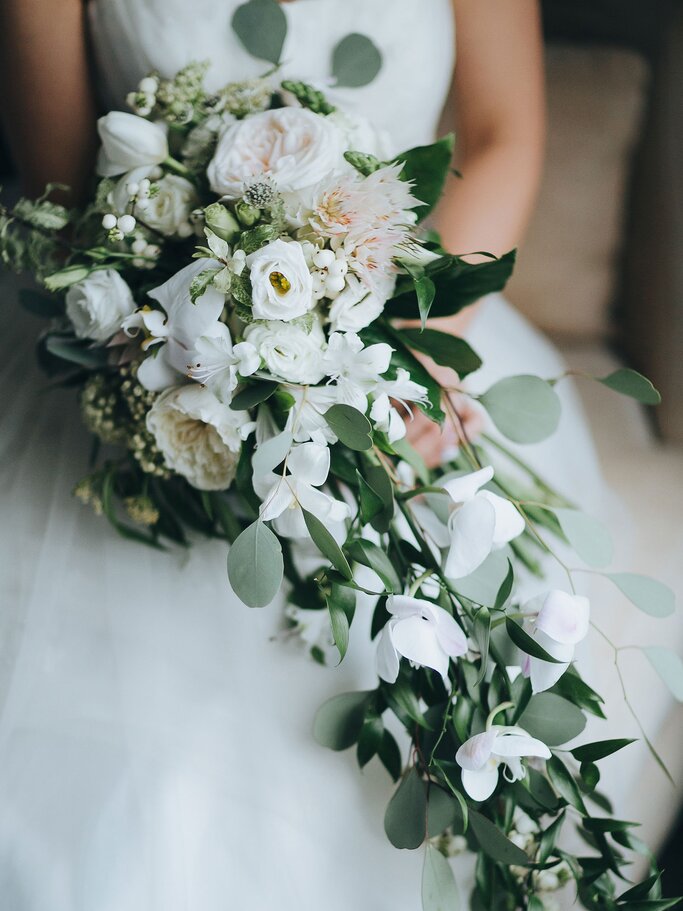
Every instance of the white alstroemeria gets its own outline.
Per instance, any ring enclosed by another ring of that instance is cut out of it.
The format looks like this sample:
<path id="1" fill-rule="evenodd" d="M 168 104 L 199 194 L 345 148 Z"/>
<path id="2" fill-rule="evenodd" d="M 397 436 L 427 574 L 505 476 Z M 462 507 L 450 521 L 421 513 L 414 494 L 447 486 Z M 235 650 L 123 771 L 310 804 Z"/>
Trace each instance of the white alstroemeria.
<path id="1" fill-rule="evenodd" d="M 476 570 L 492 551 L 505 545 L 522 533 L 525 526 L 524 520 L 511 502 L 489 491 L 480 489 L 494 477 L 494 469 L 489 466 L 478 471 L 449 480 L 442 485 L 449 495 L 456 507 L 450 515 L 449 522 L 451 542 L 444 569 L 446 577 L 456 579 L 463 578 Z"/>
<path id="2" fill-rule="evenodd" d="M 66 293 L 66 313 L 72 324 L 77 337 L 84 339 L 91 339 L 102 343 L 107 341 L 120 330 L 124 322 L 135 310 L 135 302 L 130 288 L 116 270 L 95 270 L 83 280 L 71 286 Z"/>
<path id="3" fill-rule="evenodd" d="M 287 322 L 302 316 L 314 308 L 316 303 L 313 294 L 313 280 L 301 245 L 296 242 L 289 242 L 278 239 L 261 248 L 247 258 L 252 286 L 253 315 L 256 320 L 276 320 Z"/>
<path id="4" fill-rule="evenodd" d="M 505 766 L 504 775 L 507 781 L 512 782 L 523 779 L 527 773 L 522 759 L 526 757 L 551 758 L 551 752 L 545 743 L 532 737 L 523 728 L 498 725 L 492 725 L 488 730 L 472 737 L 463 744 L 456 753 L 456 761 L 462 770 L 462 783 L 465 790 L 471 798 L 477 801 L 487 800 L 493 793 L 498 783 L 500 765 Z"/>
<path id="5" fill-rule="evenodd" d="M 245 330 L 245 339 L 255 347 L 269 372 L 275 377 L 293 383 L 305 385 L 315 385 L 324 377 L 323 354 L 325 343 L 325 336 L 317 316 L 314 314 L 309 328 L 292 322 L 268 321 L 251 323 Z"/>
<path id="6" fill-rule="evenodd" d="M 363 413 L 367 410 L 367 396 L 376 389 L 381 375 L 389 369 L 393 349 L 388 344 L 380 343 L 365 347 L 359 336 L 354 333 L 334 333 L 329 337 L 328 346 L 323 359 L 324 370 L 336 384 L 339 391 L 339 401 L 354 407 Z"/>
<path id="7" fill-rule="evenodd" d="M 552 657 L 563 663 L 555 664 L 526 655 L 523 671 L 526 677 L 530 677 L 533 692 L 537 693 L 548 689 L 556 683 L 568 668 L 573 658 L 576 645 L 582 641 L 588 633 L 590 621 L 590 604 L 588 599 L 583 596 L 570 594 L 561 590 L 552 590 L 544 596 L 534 598 L 522 608 L 527 631 Z"/>
<path id="8" fill-rule="evenodd" d="M 200 337 L 196 342 L 188 375 L 194 380 L 210 389 L 221 403 L 229 404 L 240 377 L 250 376 L 257 371 L 260 365 L 260 357 L 255 347 L 247 341 L 233 344 L 230 331 L 223 323 L 219 323 L 215 335 Z"/>
<path id="9" fill-rule="evenodd" d="M 332 332 L 358 332 L 376 320 L 383 312 L 386 300 L 364 286 L 355 275 L 348 275 L 346 279 L 346 288 L 333 300 L 329 312 L 329 319 Z"/>
<path id="10" fill-rule="evenodd" d="M 373 403 L 370 412 L 370 418 L 374 423 L 377 429 L 387 434 L 391 443 L 402 438 L 406 435 L 406 426 L 405 421 L 391 401 L 398 402 L 403 406 L 407 414 L 412 417 L 408 403 L 418 402 L 423 403 L 428 400 L 428 390 L 424 387 L 411 380 L 409 372 L 402 368 L 398 368 L 395 379 L 391 380 L 380 377 L 375 390 Z"/>
<path id="11" fill-rule="evenodd" d="M 377 649 L 377 671 L 381 679 L 393 684 L 398 677 L 400 657 L 406 658 L 415 665 L 432 668 L 440 674 L 447 687 L 450 660 L 467 653 L 467 641 L 464 633 L 452 615 L 432 602 L 414 597 L 392 595 L 387 601 L 387 610 L 392 616 L 382 631 Z"/>
<path id="12" fill-rule="evenodd" d="M 102 144 L 97 163 L 97 172 L 100 176 L 109 177 L 117 176 L 141 167 L 152 168 L 164 162 L 169 153 L 166 130 L 163 126 L 149 121 L 136 115 L 114 110 L 98 120 L 97 128 Z"/>
<path id="13" fill-rule="evenodd" d="M 261 478 L 254 477 L 255 490 L 262 500 L 260 515 L 263 521 L 277 520 L 277 531 L 284 536 L 296 538 L 309 536 L 301 509 L 312 513 L 320 520 L 326 523 L 343 521 L 351 514 L 348 505 L 331 497 L 320 489 L 327 480 L 330 468 L 330 453 L 328 447 L 313 441 L 293 447 L 286 458 L 286 472 L 283 476 L 271 472 Z"/>
<path id="14" fill-rule="evenodd" d="M 139 310 L 125 322 L 124 329 L 131 336 L 141 329 L 146 333 L 147 338 L 143 345 L 144 350 L 161 345 L 160 349 L 142 362 L 138 371 L 138 379 L 145 388 L 154 391 L 160 391 L 179 382 L 179 375 L 186 377 L 197 341 L 200 337 L 208 337 L 221 332 L 219 320 L 225 301 L 224 295 L 210 285 L 193 305 L 190 295 L 190 287 L 193 279 L 206 268 L 221 267 L 216 261 L 203 259 L 194 262 L 180 271 L 161 286 L 149 292 L 149 296 L 161 305 L 163 312 L 146 307 Z"/>
<path id="15" fill-rule="evenodd" d="M 324 416 L 328 409 L 338 402 L 338 392 L 334 386 L 304 386 L 302 387 L 291 387 L 287 391 L 294 399 L 294 404 L 288 414 L 286 430 L 292 434 L 295 441 L 300 443 L 312 441 L 325 445 L 337 442 L 337 438 L 329 426 Z"/>

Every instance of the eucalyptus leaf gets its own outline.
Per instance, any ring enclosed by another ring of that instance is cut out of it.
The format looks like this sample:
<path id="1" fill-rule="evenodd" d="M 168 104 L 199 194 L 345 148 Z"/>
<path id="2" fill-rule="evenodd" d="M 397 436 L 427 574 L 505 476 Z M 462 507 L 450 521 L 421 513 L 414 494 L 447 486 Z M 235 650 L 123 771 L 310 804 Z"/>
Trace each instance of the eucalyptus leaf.
<path id="1" fill-rule="evenodd" d="M 431 784 L 428 791 L 427 826 L 427 838 L 437 837 L 450 827 L 460 815 L 459 805 L 451 793 L 436 785 Z"/>
<path id="2" fill-rule="evenodd" d="M 428 844 L 426 848 L 422 877 L 422 911 L 457 911 L 460 907 L 460 897 L 452 868 L 448 861 L 434 845 Z"/>
<path id="3" fill-rule="evenodd" d="M 562 508 L 557 508 L 553 510 L 559 521 L 564 534 L 579 557 L 592 568 L 600 568 L 609 564 L 613 557 L 613 543 L 609 532 L 603 524 L 596 519 L 578 510 Z"/>
<path id="4" fill-rule="evenodd" d="M 683 662 L 679 656 L 668 648 L 656 646 L 642 648 L 651 664 L 670 691 L 679 702 L 683 702 Z"/>
<path id="5" fill-rule="evenodd" d="M 279 65 L 287 32 L 287 18 L 280 4 L 274 0 L 250 0 L 237 8 L 232 19 L 232 27 L 243 46 L 253 57 Z"/>
<path id="6" fill-rule="evenodd" d="M 532 736 L 544 742 L 549 746 L 558 746 L 571 740 L 581 734 L 586 724 L 586 719 L 580 709 L 565 699 L 553 693 L 544 692 L 534 695 L 531 699 L 525 711 L 520 718 L 519 725 L 523 728 Z"/>
<path id="7" fill-rule="evenodd" d="M 538 443 L 552 435 L 558 427 L 561 413 L 561 402 L 552 386 L 538 377 L 529 375 L 521 375 L 502 379 L 480 396 L 480 402 L 485 407 L 498 430 L 509 439 L 517 443 Z"/>
<path id="8" fill-rule="evenodd" d="M 308 511 L 302 508 L 304 520 L 309 533 L 315 545 L 337 570 L 342 576 L 349 580 L 354 577 L 348 562 L 337 542 L 324 524 L 318 518 Z"/>
<path id="9" fill-rule="evenodd" d="M 344 751 L 356 743 L 361 731 L 372 692 L 366 691 L 360 691 L 338 695 L 328 700 L 318 709 L 314 721 L 313 734 L 316 741 L 321 745 L 335 751 Z"/>
<path id="10" fill-rule="evenodd" d="M 611 573 L 606 575 L 634 605 L 644 612 L 654 617 L 662 618 L 672 615 L 675 610 L 675 596 L 672 590 L 660 582 L 647 576 L 630 573 Z"/>
<path id="11" fill-rule="evenodd" d="M 248 410 L 268 400 L 278 389 L 278 383 L 266 381 L 259 381 L 245 386 L 238 390 L 234 396 L 229 406 L 231 410 L 237 411 Z"/>
<path id="12" fill-rule="evenodd" d="M 228 574 L 231 586 L 240 600 L 249 607 L 264 607 L 271 603 L 279 591 L 283 579 L 284 565 L 281 545 L 277 537 L 261 520 L 257 520 L 240 535 L 231 547 L 228 556 Z"/>
<path id="13" fill-rule="evenodd" d="M 603 378 L 598 378 L 598 382 L 615 391 L 632 398 L 645 405 L 657 405 L 661 403 L 661 396 L 650 380 L 631 368 L 621 368 Z"/>
<path id="14" fill-rule="evenodd" d="M 412 329 L 401 329 L 401 335 L 410 347 L 430 356 L 437 364 L 452 368 L 458 375 L 461 380 L 481 367 L 482 360 L 464 339 L 436 330 L 426 328 L 422 330 Z"/>
<path id="15" fill-rule="evenodd" d="M 326 421 L 341 443 L 354 451 L 365 451 L 372 448 L 372 426 L 366 416 L 352 406 L 344 404 L 336 404 L 327 410 L 324 415 Z"/>
<path id="16" fill-rule="evenodd" d="M 424 842 L 426 835 L 427 791 L 426 785 L 415 768 L 412 768 L 403 779 L 390 801 L 385 814 L 384 827 L 390 842 L 395 848 L 412 850 L 417 849 Z"/>
<path id="17" fill-rule="evenodd" d="M 470 827 L 483 851 L 499 863 L 509 865 L 524 866 L 528 864 L 529 859 L 525 852 L 508 839 L 500 829 L 490 820 L 477 811 L 470 809 L 469 814 Z"/>
<path id="18" fill-rule="evenodd" d="M 383 61 L 381 52 L 370 38 L 363 34 L 353 33 L 348 35 L 337 44 L 333 51 L 332 64 L 332 71 L 337 87 L 358 88 L 368 85 L 375 79 L 381 70 Z"/>

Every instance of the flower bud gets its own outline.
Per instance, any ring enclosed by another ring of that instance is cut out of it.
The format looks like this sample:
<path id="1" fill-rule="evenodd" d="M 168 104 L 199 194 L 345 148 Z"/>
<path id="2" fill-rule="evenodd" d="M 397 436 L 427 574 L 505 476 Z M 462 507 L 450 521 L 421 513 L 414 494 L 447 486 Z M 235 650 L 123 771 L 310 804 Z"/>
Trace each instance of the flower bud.
<path id="1" fill-rule="evenodd" d="M 206 226 L 221 239 L 229 243 L 239 231 L 240 227 L 236 219 L 226 207 L 220 203 L 214 203 L 205 208 L 205 214 Z"/>
<path id="2" fill-rule="evenodd" d="M 251 227 L 257 223 L 261 215 L 260 210 L 244 202 L 238 202 L 235 208 L 235 213 L 240 222 L 247 228 Z"/>

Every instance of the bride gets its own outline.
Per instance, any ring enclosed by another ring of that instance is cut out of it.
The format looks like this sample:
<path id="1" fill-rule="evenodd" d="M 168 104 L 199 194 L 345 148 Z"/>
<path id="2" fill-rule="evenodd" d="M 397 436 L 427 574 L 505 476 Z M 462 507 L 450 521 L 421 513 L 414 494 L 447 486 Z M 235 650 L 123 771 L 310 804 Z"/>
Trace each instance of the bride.
<path id="1" fill-rule="evenodd" d="M 248 612 L 227 589 L 223 547 L 206 541 L 187 554 L 158 555 L 114 537 L 68 493 L 83 472 L 84 431 L 69 391 L 46 391 L 33 359 L 34 324 L 13 309 L 0 343 L 3 410 L 0 414 L 2 602 L 0 625 L 0 896 L 7 911 L 266 911 L 270 910 L 411 911 L 419 906 L 420 857 L 391 848 L 381 828 L 392 785 L 382 768 L 367 767 L 359 788 L 354 756 L 335 757 L 312 742 L 311 725 L 316 707 L 337 692 L 376 685 L 364 617 L 355 622 L 348 657 L 334 672 L 309 661 L 298 644 L 282 634 L 282 605 Z M 446 247 L 457 254 L 483 249 L 501 254 L 518 244 L 534 200 L 542 159 L 543 111 L 540 26 L 536 0 L 295 0 L 284 5 L 289 25 L 284 75 L 324 85 L 329 76 L 331 49 L 351 31 L 370 35 L 383 53 L 384 66 L 376 81 L 362 89 L 335 89 L 335 99 L 391 133 L 396 150 L 431 142 L 449 93 L 457 47 L 456 95 L 461 181 L 453 180 L 437 221 Z M 169 76 L 191 60 L 210 59 L 212 87 L 262 72 L 263 65 L 246 53 L 229 26 L 239 0 L 91 0 L 4 0 L 0 14 L 5 116 L 12 148 L 29 192 L 55 181 L 71 186 L 77 201 L 95 152 L 96 101 L 123 108 L 126 95 L 150 69 Z M 482 390 L 500 376 L 530 372 L 549 377 L 563 372 L 557 352 L 495 295 L 441 328 L 467 334 L 487 365 L 475 379 Z M 595 507 L 601 482 L 591 440 L 572 388 L 564 387 L 564 420 L 556 437 L 524 454 L 552 484 Z M 410 433 L 424 456 L 434 462 L 451 443 L 434 425 L 416 418 Z M 625 796 L 645 760 L 643 752 L 615 778 L 615 798 Z M 596 689 L 609 679 L 603 656 L 583 656 Z"/>

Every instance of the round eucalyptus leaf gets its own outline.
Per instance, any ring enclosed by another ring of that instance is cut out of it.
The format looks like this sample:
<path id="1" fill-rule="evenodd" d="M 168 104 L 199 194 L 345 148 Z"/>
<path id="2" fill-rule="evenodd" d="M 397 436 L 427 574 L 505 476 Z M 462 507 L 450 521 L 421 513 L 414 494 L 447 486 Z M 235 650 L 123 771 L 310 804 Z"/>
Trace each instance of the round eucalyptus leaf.
<path id="1" fill-rule="evenodd" d="M 283 577 L 284 565 L 281 544 L 277 537 L 260 519 L 243 531 L 231 546 L 228 556 L 228 577 L 233 590 L 243 603 L 250 607 L 264 607 L 271 603 L 279 591 Z"/>
<path id="2" fill-rule="evenodd" d="M 457 911 L 461 907 L 459 893 L 452 868 L 448 861 L 434 845 L 427 844 L 422 876 L 422 911 Z"/>
<path id="3" fill-rule="evenodd" d="M 287 32 L 287 18 L 280 4 L 275 0 L 249 0 L 236 9 L 232 19 L 232 28 L 244 47 L 252 56 L 269 62 L 275 65 L 279 64 Z"/>
<path id="4" fill-rule="evenodd" d="M 454 797 L 443 789 L 435 785 L 429 787 L 427 818 L 427 837 L 432 838 L 440 835 L 453 824 L 459 811 L 459 805 Z"/>
<path id="5" fill-rule="evenodd" d="M 509 439 L 517 443 L 538 443 L 552 435 L 558 427 L 561 413 L 561 406 L 559 398 L 550 384 L 538 377 L 529 375 L 521 375 L 506 378 L 496 383 L 479 398 L 498 430 Z"/>
<path id="6" fill-rule="evenodd" d="M 519 721 L 519 725 L 528 732 L 531 736 L 541 740 L 549 746 L 557 746 L 567 742 L 582 733 L 586 725 L 586 719 L 581 710 L 564 698 L 553 693 L 545 692 L 533 696 Z"/>
<path id="7" fill-rule="evenodd" d="M 662 618 L 672 615 L 675 610 L 675 596 L 672 590 L 660 582 L 647 576 L 629 573 L 612 573 L 606 575 L 634 605 L 644 612 L 655 617 Z"/>
<path id="8" fill-rule="evenodd" d="M 363 691 L 342 694 L 334 697 L 323 704 L 317 711 L 314 722 L 313 733 L 315 740 L 321 745 L 335 751 L 342 751 L 349 748 L 358 740 L 363 724 L 368 703 L 369 692 Z"/>
<path id="9" fill-rule="evenodd" d="M 651 664 L 670 691 L 679 702 L 683 702 L 683 662 L 678 654 L 664 647 L 655 646 L 642 649 Z"/>
<path id="10" fill-rule="evenodd" d="M 359 88 L 369 84 L 376 78 L 382 67 L 382 54 L 370 38 L 362 34 L 354 33 L 347 36 L 338 43 L 333 52 L 332 71 L 338 87 Z"/>
<path id="11" fill-rule="evenodd" d="M 591 567 L 600 568 L 609 564 L 613 557 L 613 543 L 609 532 L 600 521 L 580 511 L 571 509 L 558 508 L 554 510 L 562 529 L 570 544 L 581 559 Z"/>
<path id="12" fill-rule="evenodd" d="M 621 368 L 603 378 L 599 378 L 598 381 L 609 388 L 624 395 L 632 398 L 643 404 L 650 405 L 657 405 L 661 403 L 661 396 L 650 380 L 631 368 Z"/>
<path id="13" fill-rule="evenodd" d="M 366 416 L 355 408 L 345 404 L 337 404 L 328 409 L 324 415 L 325 419 L 342 444 L 355 451 L 365 451 L 372 448 L 372 426 Z"/>
<path id="14" fill-rule="evenodd" d="M 401 783 L 388 804 L 384 821 L 385 831 L 389 840 L 395 848 L 414 850 L 424 842 L 426 835 L 427 790 L 425 782 L 421 778 L 414 767 L 408 773 Z"/>

